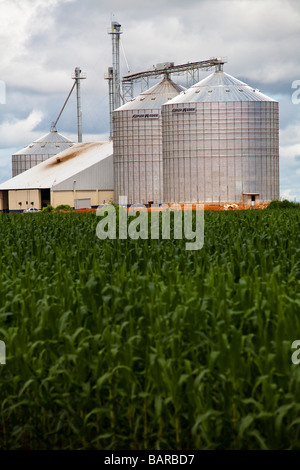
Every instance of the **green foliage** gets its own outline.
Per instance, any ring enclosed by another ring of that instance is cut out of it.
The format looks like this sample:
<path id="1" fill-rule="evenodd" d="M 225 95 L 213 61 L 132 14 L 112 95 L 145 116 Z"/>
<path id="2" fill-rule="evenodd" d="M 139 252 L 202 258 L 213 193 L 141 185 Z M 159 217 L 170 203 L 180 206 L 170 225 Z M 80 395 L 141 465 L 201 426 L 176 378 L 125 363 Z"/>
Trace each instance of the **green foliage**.
<path id="1" fill-rule="evenodd" d="M 48 204 L 47 206 L 43 207 L 42 211 L 43 213 L 52 212 L 54 211 L 54 207 L 52 205 Z"/>
<path id="2" fill-rule="evenodd" d="M 60 205 L 55 208 L 55 211 L 62 211 L 73 212 L 73 208 L 69 205 L 63 204 Z"/>
<path id="3" fill-rule="evenodd" d="M 269 205 L 267 208 L 268 209 L 292 209 L 296 208 L 298 209 L 300 208 L 300 204 L 298 203 L 287 200 L 280 201 L 278 200 L 273 200 Z"/>
<path id="4" fill-rule="evenodd" d="M 200 251 L 185 251 L 185 240 L 99 240 L 96 236 L 96 226 L 99 220 L 95 215 L 74 213 L 70 218 L 55 213 L 50 217 L 24 217 L 20 214 L 3 214 L 0 220 L 0 339 L 6 342 L 6 365 L 0 367 L 0 449 L 300 449 L 299 395 L 300 389 L 300 367 L 291 363 L 291 343 L 300 337 L 300 211 L 256 211 L 206 212 L 205 217 L 205 244 Z"/>

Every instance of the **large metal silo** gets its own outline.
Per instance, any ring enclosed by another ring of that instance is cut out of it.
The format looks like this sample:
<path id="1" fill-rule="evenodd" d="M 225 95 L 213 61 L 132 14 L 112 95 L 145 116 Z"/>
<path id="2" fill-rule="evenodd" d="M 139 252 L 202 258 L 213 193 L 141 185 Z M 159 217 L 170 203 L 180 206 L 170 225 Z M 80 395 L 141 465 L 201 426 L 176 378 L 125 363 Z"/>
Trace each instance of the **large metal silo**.
<path id="1" fill-rule="evenodd" d="M 115 201 L 119 202 L 119 196 L 126 196 L 129 204 L 139 204 L 161 203 L 163 198 L 162 153 L 161 106 L 179 94 L 184 88 L 176 84 L 166 76 L 162 81 L 137 97 L 119 108 L 113 112 L 113 138 L 114 160 L 114 189 Z"/>
<path id="2" fill-rule="evenodd" d="M 50 132 L 38 139 L 28 146 L 12 155 L 12 175 L 13 177 L 33 167 L 34 166 L 66 149 L 70 148 L 74 143 L 59 133 L 55 130 L 51 130 Z"/>
<path id="3" fill-rule="evenodd" d="M 278 103 L 255 89 L 227 74 L 220 67 L 216 71 L 162 107 L 163 143 L 164 202 L 189 202 L 220 203 L 231 202 L 254 203 L 258 201 L 268 201 L 279 198 L 279 118 Z"/>

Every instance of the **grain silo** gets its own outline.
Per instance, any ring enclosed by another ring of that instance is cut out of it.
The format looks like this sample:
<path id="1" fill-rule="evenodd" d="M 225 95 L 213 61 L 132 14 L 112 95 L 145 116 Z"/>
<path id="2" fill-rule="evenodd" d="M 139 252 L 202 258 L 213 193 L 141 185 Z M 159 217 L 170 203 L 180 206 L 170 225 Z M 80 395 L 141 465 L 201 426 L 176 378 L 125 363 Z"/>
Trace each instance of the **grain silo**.
<path id="1" fill-rule="evenodd" d="M 148 205 L 161 203 L 163 198 L 162 155 L 161 106 L 179 94 L 184 88 L 174 83 L 167 75 L 161 82 L 142 93 L 136 98 L 125 104 L 113 112 L 114 180 L 115 202 L 119 201 L 119 196 L 127 196 L 128 204 L 140 203 Z"/>
<path id="2" fill-rule="evenodd" d="M 66 149 L 70 148 L 74 143 L 53 129 L 50 132 L 38 139 L 28 146 L 12 155 L 12 175 L 13 177 L 29 169 Z"/>
<path id="3" fill-rule="evenodd" d="M 268 201 L 279 198 L 279 116 L 278 103 L 250 86 L 223 72 L 221 64 L 215 72 L 176 97 L 169 103 L 162 106 L 163 142 L 164 202 L 202 202 L 218 204 L 228 202 L 254 203 L 258 201 Z"/>

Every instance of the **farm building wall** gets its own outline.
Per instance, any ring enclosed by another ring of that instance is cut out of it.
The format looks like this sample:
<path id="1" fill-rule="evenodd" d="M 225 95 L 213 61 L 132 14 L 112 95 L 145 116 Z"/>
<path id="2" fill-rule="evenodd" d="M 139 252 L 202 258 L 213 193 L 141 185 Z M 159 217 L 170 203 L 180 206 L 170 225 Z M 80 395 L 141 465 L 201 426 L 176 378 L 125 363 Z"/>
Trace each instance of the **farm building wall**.
<path id="1" fill-rule="evenodd" d="M 79 172 L 70 176 L 66 175 L 65 179 L 62 181 L 53 185 L 53 190 L 58 191 L 73 191 L 75 186 L 75 191 L 79 190 L 83 191 L 87 190 L 94 191 L 94 190 L 109 191 L 114 188 L 113 163 L 113 155 L 111 155 L 86 168 L 81 169 Z M 58 163 L 56 167 L 61 168 L 61 163 Z"/>
<path id="2" fill-rule="evenodd" d="M 51 191 L 51 204 L 54 208 L 62 204 L 68 205 L 75 208 L 75 200 L 82 199 L 91 199 L 91 206 L 95 207 L 102 204 L 107 203 L 113 202 L 114 198 L 114 190 L 104 190 L 106 191 L 98 190 L 89 190 L 87 191 L 78 190 L 74 191 Z"/>
<path id="3" fill-rule="evenodd" d="M 12 190 L 8 191 L 8 206 L 10 211 L 22 211 L 30 207 L 33 207 L 37 209 L 42 209 L 41 190 L 37 189 L 21 189 L 19 190 Z"/>

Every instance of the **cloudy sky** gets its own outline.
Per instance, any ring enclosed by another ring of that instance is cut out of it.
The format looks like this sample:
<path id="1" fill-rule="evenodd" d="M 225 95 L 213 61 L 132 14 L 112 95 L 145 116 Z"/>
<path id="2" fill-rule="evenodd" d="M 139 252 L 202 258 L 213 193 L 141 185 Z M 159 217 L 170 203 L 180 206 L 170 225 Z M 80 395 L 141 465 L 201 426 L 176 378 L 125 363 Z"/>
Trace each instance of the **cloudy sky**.
<path id="1" fill-rule="evenodd" d="M 281 197 L 300 200 L 300 103 L 300 33 L 300 2 L 295 0 L 84 0 L 0 0 L 0 45 L 1 49 L 0 88 L 0 183 L 11 177 L 11 154 L 27 145 L 50 130 L 51 123 L 55 121 L 72 85 L 72 73 L 77 65 L 88 75 L 82 85 L 83 141 L 106 140 L 109 134 L 108 89 L 104 76 L 111 63 L 111 37 L 106 33 L 112 19 L 120 22 L 123 28 L 122 43 L 131 72 L 150 68 L 159 62 L 172 61 L 177 64 L 207 59 L 211 57 L 227 57 L 228 61 L 224 68 L 226 72 L 261 90 L 265 94 L 279 101 L 280 111 L 280 153 Z M 76 104 L 75 95 L 71 97 L 57 126 L 59 132 L 76 142 Z M 122 56 L 122 74 L 127 73 L 126 62 Z M 184 77 L 172 77 L 179 83 L 185 84 Z M 203 79 L 210 72 L 200 72 Z"/>

